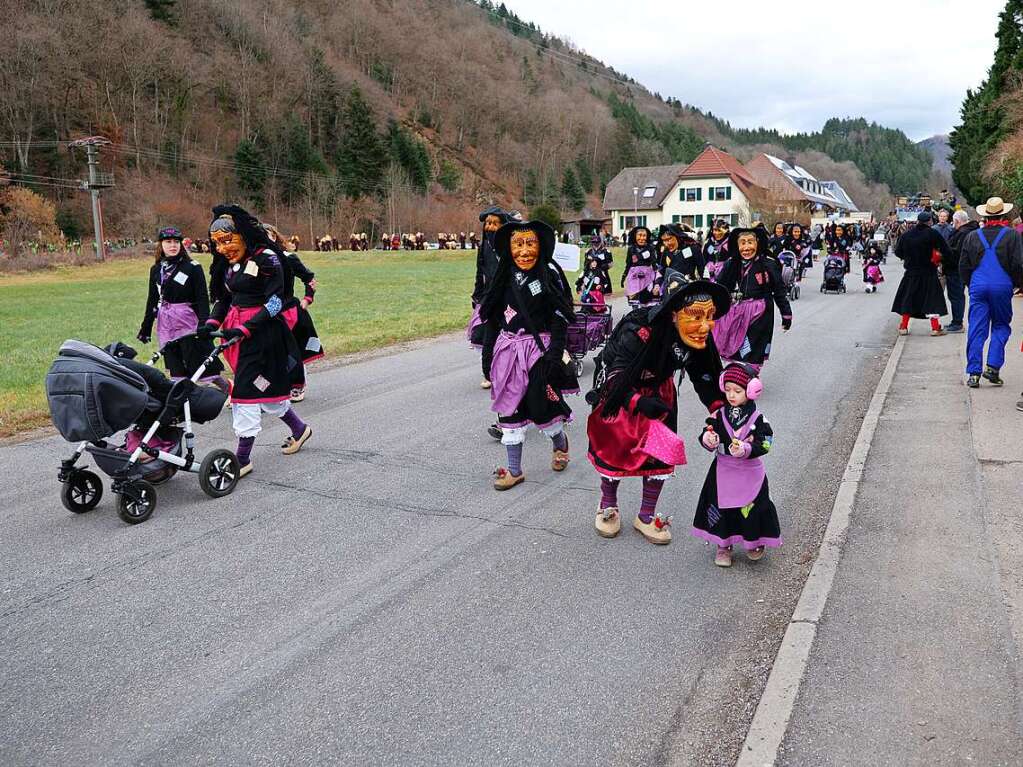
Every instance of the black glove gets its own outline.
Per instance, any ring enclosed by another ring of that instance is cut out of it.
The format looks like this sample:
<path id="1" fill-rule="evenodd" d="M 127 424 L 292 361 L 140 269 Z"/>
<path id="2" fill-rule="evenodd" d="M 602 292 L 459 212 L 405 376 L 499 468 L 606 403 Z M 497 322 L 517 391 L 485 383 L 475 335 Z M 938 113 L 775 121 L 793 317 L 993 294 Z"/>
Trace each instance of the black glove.
<path id="1" fill-rule="evenodd" d="M 671 409 L 664 401 L 657 397 L 640 397 L 636 404 L 635 409 L 642 414 L 651 419 L 658 419 L 662 416 L 670 413 Z"/>
<path id="2" fill-rule="evenodd" d="M 242 338 L 245 334 L 241 328 L 234 327 L 236 328 L 230 328 L 222 331 L 222 336 L 225 342 L 237 338 Z"/>
<path id="3" fill-rule="evenodd" d="M 207 340 L 216 329 L 214 325 L 206 323 L 199 325 L 196 331 L 196 335 L 200 340 Z"/>
<path id="4" fill-rule="evenodd" d="M 144 344 L 148 344 L 151 340 L 151 336 L 142 330 L 140 330 L 136 337 L 140 342 Z"/>

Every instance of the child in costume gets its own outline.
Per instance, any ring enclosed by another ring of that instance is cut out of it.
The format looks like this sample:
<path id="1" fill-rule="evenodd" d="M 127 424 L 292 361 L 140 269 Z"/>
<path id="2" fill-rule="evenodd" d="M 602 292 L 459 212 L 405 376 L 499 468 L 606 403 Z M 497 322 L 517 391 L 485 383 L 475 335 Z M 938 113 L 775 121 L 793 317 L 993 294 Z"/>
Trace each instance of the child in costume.
<path id="1" fill-rule="evenodd" d="M 700 441 L 704 448 L 715 454 L 699 499 L 692 530 L 694 536 L 716 544 L 715 565 L 729 568 L 732 563 L 732 546 L 741 544 L 752 561 L 763 558 L 766 547 L 779 547 L 782 543 L 777 513 L 769 494 L 768 482 L 762 459 L 771 449 L 773 437 L 771 426 L 755 404 L 762 391 L 762 383 L 751 366 L 741 363 L 730 363 L 721 374 L 720 382 L 727 404 L 707 419 Z"/>
<path id="2" fill-rule="evenodd" d="M 688 281 L 680 274 L 671 270 L 665 275 L 663 300 L 655 307 L 640 307 L 622 319 L 596 360 L 593 390 L 586 396 L 593 409 L 587 423 L 589 442 L 588 458 L 601 479 L 601 498 L 595 520 L 596 533 L 605 538 L 617 537 L 621 528 L 617 494 L 622 477 L 642 477 L 642 504 L 632 526 L 651 543 L 664 545 L 671 542 L 670 517 L 657 512 L 656 505 L 665 480 L 674 475 L 675 467 L 685 463 L 684 446 L 677 436 L 678 405 L 675 375 L 688 376 L 701 403 L 712 413 L 723 404 L 718 380 L 722 367 L 711 333 L 715 318 L 727 313 L 731 297 L 722 286 L 704 280 Z"/>
<path id="3" fill-rule="evenodd" d="M 612 286 L 609 271 L 613 263 L 613 256 L 599 236 L 592 236 L 591 245 L 584 256 L 585 268 L 584 275 L 596 274 L 599 280 L 598 289 L 602 295 L 607 296 L 612 294 Z M 577 291 L 581 290 L 577 281 Z"/>
<path id="4" fill-rule="evenodd" d="M 877 245 L 873 243 L 869 245 L 863 261 L 863 281 L 866 286 L 865 292 L 870 293 L 876 293 L 878 285 L 885 281 L 880 266 L 883 256 L 880 249 Z"/>

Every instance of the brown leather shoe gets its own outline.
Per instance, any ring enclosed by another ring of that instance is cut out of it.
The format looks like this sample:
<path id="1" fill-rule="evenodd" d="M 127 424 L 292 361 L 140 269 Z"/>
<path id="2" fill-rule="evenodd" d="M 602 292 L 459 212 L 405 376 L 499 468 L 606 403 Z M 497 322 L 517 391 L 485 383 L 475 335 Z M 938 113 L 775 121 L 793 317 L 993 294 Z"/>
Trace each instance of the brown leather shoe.
<path id="1" fill-rule="evenodd" d="M 504 491 L 512 488 L 521 483 L 525 480 L 524 472 L 516 476 L 505 468 L 499 468 L 494 473 L 495 478 L 493 485 L 495 490 Z"/>

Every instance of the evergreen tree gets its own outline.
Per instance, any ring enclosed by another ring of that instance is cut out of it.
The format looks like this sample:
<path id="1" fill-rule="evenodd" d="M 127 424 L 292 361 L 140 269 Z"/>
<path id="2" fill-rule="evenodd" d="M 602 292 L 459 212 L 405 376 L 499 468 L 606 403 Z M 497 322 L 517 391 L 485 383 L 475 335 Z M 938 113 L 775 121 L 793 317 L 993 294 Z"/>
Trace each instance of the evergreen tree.
<path id="1" fill-rule="evenodd" d="M 432 163 L 425 145 L 411 135 L 392 118 L 388 124 L 388 141 L 392 161 L 404 170 L 414 188 L 422 194 L 426 193 L 433 175 Z"/>
<path id="2" fill-rule="evenodd" d="M 267 179 L 266 158 L 262 151 L 254 141 L 244 138 L 235 149 L 234 158 L 236 178 L 239 189 L 245 197 L 257 203 L 257 207 L 262 205 L 265 185 Z"/>
<path id="3" fill-rule="evenodd" d="M 584 192 L 591 193 L 594 187 L 594 179 L 592 170 L 589 162 L 584 156 L 579 156 L 575 162 L 575 167 L 576 175 Z"/>
<path id="4" fill-rule="evenodd" d="M 529 212 L 529 220 L 537 220 L 542 221 L 548 224 L 556 231 L 560 230 L 561 223 L 560 214 L 556 207 L 546 203 L 532 207 Z"/>
<path id="5" fill-rule="evenodd" d="M 174 9 L 175 11 L 176 0 L 144 0 L 144 3 L 149 11 L 151 16 L 154 20 L 170 24 L 175 23 Z"/>
<path id="6" fill-rule="evenodd" d="M 994 149 L 1005 136 L 1008 128 L 1000 99 L 1014 81 L 1013 76 L 1023 72 L 1023 0 L 1009 0 L 1002 12 L 996 36 L 997 44 L 994 60 L 987 79 L 976 91 L 968 91 L 961 108 L 961 124 L 950 135 L 951 159 L 954 166 L 953 179 L 971 204 L 981 203 L 990 189 L 983 172 L 984 166 Z"/>
<path id="7" fill-rule="evenodd" d="M 279 182 L 286 200 L 291 203 L 301 198 L 308 187 L 306 177 L 310 174 L 322 176 L 329 172 L 326 162 L 310 141 L 307 129 L 293 114 L 285 122 L 283 128 L 276 140 L 276 156 L 280 158 L 280 165 L 285 172 L 280 177 Z"/>
<path id="8" fill-rule="evenodd" d="M 343 193 L 354 198 L 377 195 L 383 188 L 383 179 L 388 160 L 387 151 L 382 138 L 378 135 L 370 108 L 358 88 L 353 86 L 348 98 L 343 115 L 342 133 L 336 157 L 336 165 L 338 176 L 338 186 Z"/>
<path id="9" fill-rule="evenodd" d="M 441 161 L 439 173 L 437 178 L 438 182 L 445 191 L 452 192 L 457 191 L 461 184 L 462 177 L 458 167 L 453 163 L 445 159 Z"/>
<path id="10" fill-rule="evenodd" d="M 572 211 L 580 211 L 585 204 L 585 194 L 577 179 L 572 167 L 568 166 L 564 170 L 561 188 L 561 196 L 564 204 L 568 206 Z"/>
<path id="11" fill-rule="evenodd" d="M 523 199 L 527 206 L 532 207 L 538 205 L 542 199 L 542 195 L 536 171 L 531 168 L 526 171 L 526 177 L 524 183 Z"/>

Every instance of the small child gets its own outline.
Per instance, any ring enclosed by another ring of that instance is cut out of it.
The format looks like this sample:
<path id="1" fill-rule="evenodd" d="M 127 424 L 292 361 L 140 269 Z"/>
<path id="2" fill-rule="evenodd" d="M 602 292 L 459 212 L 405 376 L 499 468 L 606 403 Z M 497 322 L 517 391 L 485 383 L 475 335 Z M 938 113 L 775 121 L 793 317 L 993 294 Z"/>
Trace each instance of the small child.
<path id="1" fill-rule="evenodd" d="M 876 293 L 878 285 L 884 281 L 884 278 L 880 268 L 883 256 L 878 246 L 874 244 L 871 244 L 867 253 L 865 254 L 863 262 L 863 280 L 866 286 L 865 292 L 870 293 Z"/>
<path id="2" fill-rule="evenodd" d="M 767 477 L 761 457 L 769 452 L 773 441 L 773 432 L 769 423 L 757 408 L 754 402 L 762 391 L 762 384 L 752 367 L 743 363 L 730 363 L 720 375 L 720 385 L 727 403 L 708 418 L 700 442 L 706 449 L 716 454 L 702 489 L 691 532 L 695 536 L 716 544 L 715 565 L 729 568 L 732 563 L 732 545 L 741 543 L 749 559 L 755 561 L 763 557 L 766 547 L 779 547 L 782 543 L 777 512 L 770 498 Z"/>

